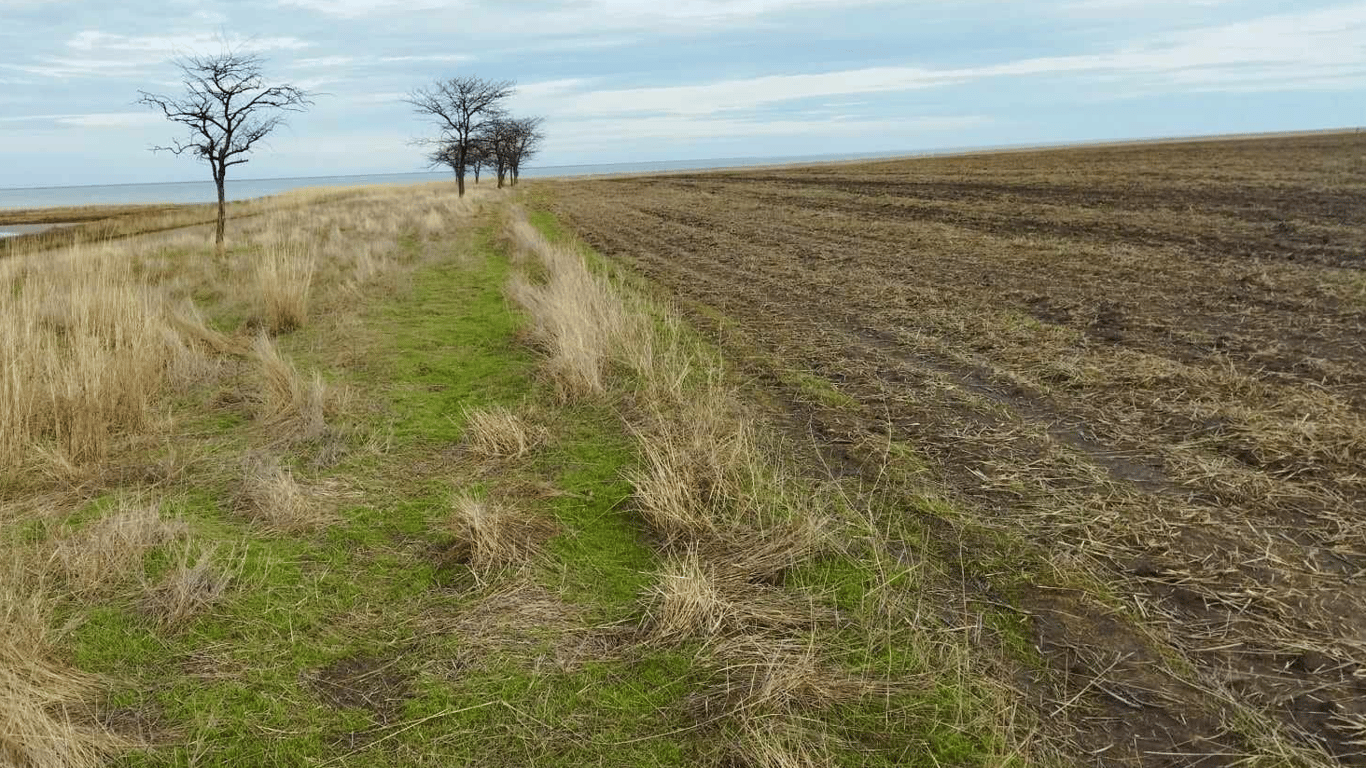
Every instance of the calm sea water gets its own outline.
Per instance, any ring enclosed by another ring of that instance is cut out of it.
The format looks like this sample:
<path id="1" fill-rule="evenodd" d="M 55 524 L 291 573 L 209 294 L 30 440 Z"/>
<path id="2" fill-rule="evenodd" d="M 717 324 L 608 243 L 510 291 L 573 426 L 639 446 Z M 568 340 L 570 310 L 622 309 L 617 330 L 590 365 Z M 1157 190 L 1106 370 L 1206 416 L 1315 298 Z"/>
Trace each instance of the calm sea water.
<path id="1" fill-rule="evenodd" d="M 55 207 L 111 204 L 182 203 L 206 203 L 216 200 L 216 191 L 211 181 L 192 182 L 64 187 L 0 188 L 0 209 Z M 521 173 L 524 178 L 568 177 L 605 174 L 642 173 L 683 170 L 695 170 L 802 162 L 816 162 L 898 156 L 890 152 L 856 155 L 825 155 L 817 156 L 736 158 L 528 168 Z M 227 197 L 236 200 L 268 196 L 304 187 L 386 184 L 413 184 L 454 179 L 450 172 L 230 180 L 226 184 Z"/>

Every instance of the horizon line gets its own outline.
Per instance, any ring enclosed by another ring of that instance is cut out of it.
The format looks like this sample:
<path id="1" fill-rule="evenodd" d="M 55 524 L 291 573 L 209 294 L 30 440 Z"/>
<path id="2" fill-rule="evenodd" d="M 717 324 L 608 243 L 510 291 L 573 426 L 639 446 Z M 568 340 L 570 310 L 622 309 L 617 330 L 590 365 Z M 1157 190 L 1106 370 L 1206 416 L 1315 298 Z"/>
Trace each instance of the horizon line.
<path id="1" fill-rule="evenodd" d="M 746 155 L 719 157 L 685 158 L 528 166 L 526 170 L 552 170 L 570 168 L 606 167 L 660 163 L 720 163 L 747 160 L 795 160 L 826 158 L 909 159 L 928 156 L 1056 149 L 1170 142 L 1174 143 L 1205 140 L 1232 140 L 1361 132 L 1366 126 L 1344 126 L 1331 128 L 1239 133 L 1198 134 L 1107 139 L 1085 139 L 1054 142 L 959 146 L 901 151 L 897 150 L 799 155 Z M 308 176 L 252 177 L 227 181 L 245 182 L 330 179 L 360 177 L 410 176 L 419 175 L 444 176 L 449 172 L 424 170 L 375 173 L 357 173 Z M 147 186 L 210 183 L 202 180 L 0 187 L 0 191 L 13 191 Z"/>

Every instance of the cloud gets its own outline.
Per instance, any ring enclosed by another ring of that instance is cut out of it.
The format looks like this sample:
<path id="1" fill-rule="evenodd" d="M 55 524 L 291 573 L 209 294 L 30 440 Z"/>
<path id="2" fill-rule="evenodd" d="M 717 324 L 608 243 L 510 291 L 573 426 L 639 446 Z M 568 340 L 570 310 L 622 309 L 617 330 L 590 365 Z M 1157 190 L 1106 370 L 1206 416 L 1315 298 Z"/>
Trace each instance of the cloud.
<path id="1" fill-rule="evenodd" d="M 580 91 L 584 81 L 568 79 L 523 89 L 523 95 L 545 102 L 556 113 L 573 116 L 628 115 L 632 114 L 705 115 L 744 111 L 807 99 L 829 99 L 945 87 L 989 79 L 1059 77 L 1104 79 L 1121 84 L 1115 96 L 1156 92 L 1216 90 L 1240 91 L 1305 88 L 1349 88 L 1366 84 L 1366 3 L 1318 11 L 1277 15 L 1167 34 L 1112 52 L 1027 58 L 972 67 L 940 68 L 904 66 L 851 69 L 808 74 L 781 74 L 695 84 L 589 91 Z"/>
<path id="2" fill-rule="evenodd" d="M 197 51 L 214 52 L 224 47 L 243 52 L 262 52 L 276 50 L 298 50 L 310 47 L 313 43 L 291 36 L 262 37 L 235 35 L 214 35 L 198 33 L 168 36 L 130 36 L 90 30 L 78 33 L 68 40 L 67 47 L 81 51 L 116 51 L 145 53 L 163 59 L 180 52 L 193 52 Z"/>
<path id="3" fill-rule="evenodd" d="M 961 131 L 986 125 L 993 121 L 983 116 L 939 116 L 896 119 L 862 117 L 803 119 L 795 116 L 775 119 L 680 116 L 655 116 L 651 117 L 553 122 L 549 131 L 550 150 L 564 147 L 564 154 L 625 147 L 645 147 L 666 143 L 756 139 L 811 138 L 823 143 L 828 140 L 858 137 L 880 141 L 910 141 L 911 136 Z"/>
<path id="4" fill-rule="evenodd" d="M 63 114 L 48 114 L 0 117 L 0 122 L 29 123 L 35 122 L 40 123 L 48 122 L 67 126 L 98 129 L 109 128 L 121 129 L 138 128 L 161 124 L 165 118 L 155 114 L 134 112 Z"/>
<path id="5" fill-rule="evenodd" d="M 797 75 L 776 75 L 692 85 L 593 91 L 573 98 L 566 111 L 578 114 L 620 114 L 657 112 L 681 115 L 703 115 L 736 110 L 747 110 L 772 104 L 809 98 L 900 91 L 934 87 L 960 81 L 963 77 L 910 67 L 883 67 Z"/>
<path id="6" fill-rule="evenodd" d="M 474 57 L 461 54 L 429 54 L 424 55 L 383 56 L 378 58 L 378 61 L 387 63 L 406 62 L 440 62 L 455 63 L 469 61 Z"/>
<path id="7" fill-rule="evenodd" d="M 447 2 L 440 0 L 277 0 L 281 5 L 306 9 L 320 14 L 349 19 L 411 11 L 436 11 L 478 29 L 493 29 L 496 19 L 503 24 L 518 17 L 527 23 L 511 23 L 512 28 L 542 30 L 552 35 L 626 28 L 662 29 L 661 24 L 691 27 L 708 27 L 798 11 L 823 8 L 848 8 L 859 5 L 890 4 L 896 0 L 672 0 L 668 2 L 653 0 L 562 0 L 550 3 L 526 3 L 520 10 L 511 3 L 474 0 Z"/>
<path id="8" fill-rule="evenodd" d="M 293 66 L 304 68 L 335 68 L 348 66 L 354 63 L 357 63 L 363 60 L 350 56 L 324 56 L 318 57 L 296 59 L 292 62 Z"/>
<path id="9" fill-rule="evenodd" d="M 244 52 L 264 52 L 276 50 L 299 50 L 313 46 L 311 42 L 294 37 L 268 37 L 218 36 L 201 33 L 173 35 L 131 36 L 90 30 L 75 33 L 65 44 L 73 54 L 65 56 L 41 55 L 29 64 L 0 64 L 4 68 L 50 78 L 93 78 L 126 77 L 140 74 L 177 56 L 199 52 L 215 52 L 225 47 Z"/>
<path id="10" fill-rule="evenodd" d="M 428 10 L 445 7 L 449 8 L 469 5 L 463 2 L 442 2 L 442 0 L 280 0 L 281 5 L 301 8 L 323 14 L 345 18 L 355 18 L 396 11 Z"/>

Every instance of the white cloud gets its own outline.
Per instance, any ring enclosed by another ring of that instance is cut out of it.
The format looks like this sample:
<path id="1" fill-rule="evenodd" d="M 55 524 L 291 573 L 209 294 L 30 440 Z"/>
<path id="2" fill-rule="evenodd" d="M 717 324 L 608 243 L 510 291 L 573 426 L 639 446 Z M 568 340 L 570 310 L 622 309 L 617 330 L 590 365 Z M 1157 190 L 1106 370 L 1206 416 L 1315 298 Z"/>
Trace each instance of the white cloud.
<path id="1" fill-rule="evenodd" d="M 325 56 L 319 57 L 296 59 L 292 62 L 293 66 L 304 68 L 328 68 L 345 67 L 361 60 L 355 57 L 347 56 Z"/>
<path id="2" fill-rule="evenodd" d="M 95 113 L 82 115 L 68 115 L 60 118 L 56 121 L 64 125 L 83 128 L 102 129 L 106 128 L 117 129 L 139 128 L 164 124 L 164 118 L 159 115 L 147 113 Z"/>
<path id="3" fill-rule="evenodd" d="M 175 35 L 131 36 L 90 30 L 75 33 L 65 45 L 74 54 L 63 56 L 44 55 L 27 64 L 0 64 L 4 68 L 44 77 L 69 78 L 126 77 L 146 72 L 150 68 L 181 55 L 215 52 L 225 46 L 237 51 L 262 52 L 277 50 L 298 50 L 310 47 L 312 43 L 293 37 L 267 37 L 217 36 L 201 33 Z"/>
<path id="4" fill-rule="evenodd" d="M 724 139 L 793 138 L 809 137 L 815 139 L 897 136 L 900 140 L 908 136 L 957 131 L 989 124 L 990 119 L 979 116 L 957 116 L 896 119 L 872 119 L 849 116 L 844 119 L 751 119 L 684 116 L 656 116 L 652 117 L 554 122 L 548 130 L 552 149 L 563 147 L 564 155 L 587 150 L 625 146 L 647 146 L 661 142 L 692 142 Z"/>
<path id="5" fill-rule="evenodd" d="M 178 53 L 215 52 L 224 47 L 239 51 L 260 52 L 275 50 L 298 50 L 310 47 L 312 43 L 290 36 L 264 37 L 250 37 L 238 35 L 215 35 L 199 33 L 165 36 L 130 36 L 90 30 L 77 33 L 67 43 L 68 47 L 81 51 L 113 51 L 138 52 L 156 56 L 158 61 Z"/>
<path id="6" fill-rule="evenodd" d="M 62 125 L 85 128 L 140 128 L 163 123 L 164 118 L 156 114 L 132 112 L 112 113 L 64 114 L 48 114 L 0 117 L 0 122 L 26 123 L 31 122 L 50 122 Z"/>
<path id="7" fill-rule="evenodd" d="M 282 5 L 302 8 L 324 14 L 346 18 L 356 18 L 394 11 L 410 11 L 462 6 L 468 4 L 463 2 L 442 2 L 442 0 L 280 0 Z"/>
<path id="8" fill-rule="evenodd" d="M 1029 58 L 995 64 L 961 68 L 877 67 L 808 74 L 772 75 L 699 84 L 587 91 L 582 80 L 566 79 L 523 89 L 523 94 L 549 111 L 568 116 L 648 115 L 653 114 L 696 116 L 738 112 L 806 99 L 826 99 L 937 88 L 986 79 L 1055 76 L 1086 76 L 1095 82 L 1106 78 L 1115 84 L 1119 97 L 1130 87 L 1134 93 L 1215 90 L 1237 91 L 1304 88 L 1348 88 L 1366 85 L 1366 2 L 1326 10 L 1269 16 L 1258 19 L 1172 33 L 1113 52 Z"/>
<path id="9" fill-rule="evenodd" d="M 462 26 L 482 30 L 494 29 L 519 17 L 524 23 L 513 23 L 513 29 L 531 28 L 555 35 L 628 28 L 660 29 L 662 24 L 706 27 L 814 8 L 847 8 L 857 5 L 888 4 L 897 0 L 669 0 L 562 0 L 550 3 L 527 3 L 518 9 L 513 3 L 466 0 L 447 2 L 440 0 L 278 0 L 282 5 L 302 8 L 326 15 L 350 19 L 376 15 L 416 11 L 439 11 Z"/>
<path id="10" fill-rule="evenodd" d="M 429 55 L 415 55 L 389 56 L 379 57 L 378 61 L 387 63 L 408 62 L 440 62 L 455 63 L 468 61 L 472 59 L 470 55 L 456 54 L 431 54 Z"/>

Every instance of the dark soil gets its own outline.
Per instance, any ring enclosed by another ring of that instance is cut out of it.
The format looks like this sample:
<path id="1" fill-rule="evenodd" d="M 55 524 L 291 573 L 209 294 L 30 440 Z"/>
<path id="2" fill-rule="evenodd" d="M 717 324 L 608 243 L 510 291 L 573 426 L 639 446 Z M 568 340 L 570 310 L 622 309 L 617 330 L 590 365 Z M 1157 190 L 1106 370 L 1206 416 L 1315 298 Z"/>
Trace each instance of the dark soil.
<path id="1" fill-rule="evenodd" d="M 1057 711 L 1087 762 L 1111 765 L 1217 765 L 1272 749 L 1243 723 L 1232 703 L 1266 715 L 1280 739 L 1346 764 L 1366 765 L 1362 736 L 1366 681 L 1366 416 L 1366 136 L 1348 134 L 1267 140 L 1153 145 L 553 184 L 555 210 L 590 244 L 657 283 L 780 394 L 794 417 L 826 446 L 875 471 L 889 437 L 923 455 L 935 480 L 979 526 L 1028 540 L 1043 563 L 1097 575 L 1105 586 L 1087 597 L 1054 590 L 1039 573 L 1022 589 L 1016 575 L 997 576 L 1029 615 L 1055 691 L 1043 714 Z M 817 403 L 785 384 L 778 368 L 818 374 L 858 404 L 850 409 Z"/>

